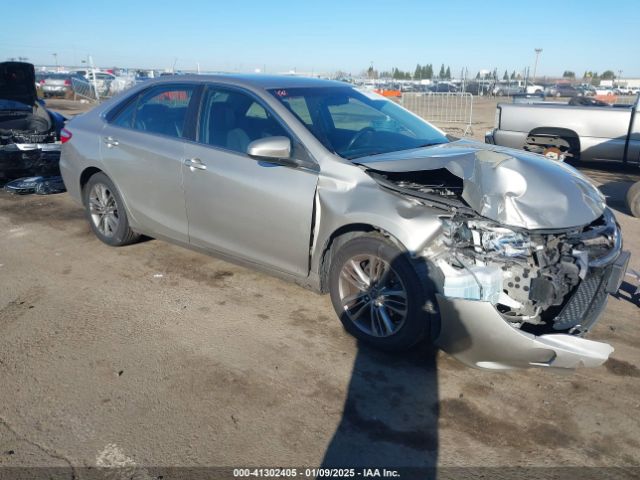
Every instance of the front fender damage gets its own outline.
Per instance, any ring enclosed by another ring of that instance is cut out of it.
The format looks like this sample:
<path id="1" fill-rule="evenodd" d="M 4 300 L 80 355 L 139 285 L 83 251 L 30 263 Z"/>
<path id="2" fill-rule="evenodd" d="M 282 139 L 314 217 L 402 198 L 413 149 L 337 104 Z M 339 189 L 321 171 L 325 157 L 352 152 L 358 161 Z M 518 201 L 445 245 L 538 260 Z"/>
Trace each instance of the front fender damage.
<path id="1" fill-rule="evenodd" d="M 320 176 L 318 181 L 314 207 L 314 223 L 310 248 L 311 252 L 311 275 L 321 274 L 323 254 L 330 245 L 333 236 L 342 229 L 352 226 L 356 228 L 367 227 L 386 233 L 403 248 L 413 255 L 418 255 L 422 249 L 442 233 L 442 223 L 439 217 L 443 212 L 439 209 L 426 206 L 421 202 L 409 197 L 381 189 L 373 179 L 360 169 L 351 165 L 342 165 L 336 168 L 337 175 L 330 177 Z"/>

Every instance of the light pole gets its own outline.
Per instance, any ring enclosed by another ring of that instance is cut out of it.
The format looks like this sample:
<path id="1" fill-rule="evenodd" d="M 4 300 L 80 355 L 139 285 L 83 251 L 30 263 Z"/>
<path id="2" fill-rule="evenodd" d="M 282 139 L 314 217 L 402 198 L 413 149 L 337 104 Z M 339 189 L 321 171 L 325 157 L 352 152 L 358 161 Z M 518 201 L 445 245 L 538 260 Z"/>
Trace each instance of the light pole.
<path id="1" fill-rule="evenodd" d="M 56 53 L 52 53 L 52 54 L 54 58 L 56 68 L 56 70 L 58 66 L 58 62 L 57 58 L 58 54 Z"/>
<path id="2" fill-rule="evenodd" d="M 534 51 L 536 55 L 535 60 L 533 73 L 532 82 L 535 82 L 537 67 L 539 56 L 541 52 L 542 54 L 543 49 L 541 48 L 535 48 Z"/>

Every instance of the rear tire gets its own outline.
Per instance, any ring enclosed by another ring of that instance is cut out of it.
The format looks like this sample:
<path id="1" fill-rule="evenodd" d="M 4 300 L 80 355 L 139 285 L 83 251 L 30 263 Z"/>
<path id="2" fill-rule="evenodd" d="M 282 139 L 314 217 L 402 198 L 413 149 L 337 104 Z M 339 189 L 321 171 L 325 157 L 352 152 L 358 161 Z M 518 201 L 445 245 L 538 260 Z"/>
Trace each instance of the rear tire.
<path id="1" fill-rule="evenodd" d="M 140 235 L 130 228 L 123 200 L 112 181 L 104 173 L 100 172 L 90 177 L 83 190 L 83 202 L 85 206 L 85 214 L 94 233 L 101 241 L 111 246 L 124 246 L 140 240 Z"/>
<path id="2" fill-rule="evenodd" d="M 640 181 L 633 184 L 629 189 L 627 193 L 627 204 L 633 216 L 640 218 Z"/>
<path id="3" fill-rule="evenodd" d="M 432 299 L 426 267 L 411 260 L 407 253 L 379 234 L 368 234 L 346 241 L 332 257 L 329 273 L 329 287 L 332 304 L 345 329 L 356 338 L 377 348 L 389 351 L 402 351 L 408 349 L 430 334 L 431 316 L 425 307 Z"/>

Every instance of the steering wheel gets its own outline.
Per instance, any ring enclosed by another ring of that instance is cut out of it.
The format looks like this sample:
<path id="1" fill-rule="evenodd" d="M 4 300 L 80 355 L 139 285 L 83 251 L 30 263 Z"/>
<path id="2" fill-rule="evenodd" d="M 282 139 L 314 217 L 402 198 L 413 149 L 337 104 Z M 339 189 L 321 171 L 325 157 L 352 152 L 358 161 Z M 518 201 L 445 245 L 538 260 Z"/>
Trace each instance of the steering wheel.
<path id="1" fill-rule="evenodd" d="M 357 142 L 362 139 L 364 135 L 368 133 L 373 132 L 375 133 L 375 129 L 369 126 L 367 126 L 362 129 L 355 134 L 348 144 L 346 148 L 347 151 L 352 149 Z"/>

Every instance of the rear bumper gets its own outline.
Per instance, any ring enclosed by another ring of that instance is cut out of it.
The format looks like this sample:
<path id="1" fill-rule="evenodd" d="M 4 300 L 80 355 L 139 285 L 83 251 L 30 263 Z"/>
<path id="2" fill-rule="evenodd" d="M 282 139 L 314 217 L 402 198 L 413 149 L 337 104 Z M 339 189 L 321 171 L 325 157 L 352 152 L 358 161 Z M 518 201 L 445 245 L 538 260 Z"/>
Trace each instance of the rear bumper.
<path id="1" fill-rule="evenodd" d="M 585 291 L 577 291 L 567 304 L 572 315 L 580 314 L 569 331 L 576 334 L 552 333 L 537 336 L 511 326 L 490 302 L 437 296 L 442 320 L 441 331 L 436 343 L 442 349 L 467 365 L 478 368 L 494 370 L 503 370 L 536 367 L 564 368 L 595 367 L 603 364 L 614 350 L 610 345 L 585 339 L 578 335 L 588 332 L 599 318 L 606 305 L 608 294 L 617 291 L 624 276 L 629 257 L 628 252 L 622 252 L 598 279 L 596 288 L 585 297 Z"/>
<path id="2" fill-rule="evenodd" d="M 45 143 L 43 144 L 13 144 L 0 146 L 0 179 L 7 180 L 30 176 L 60 176 L 59 165 L 61 146 L 59 143 Z"/>

